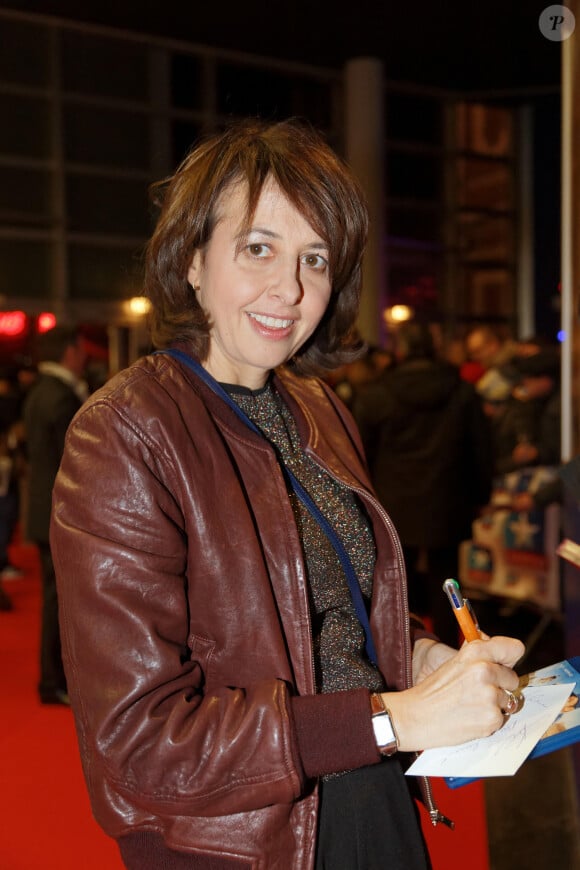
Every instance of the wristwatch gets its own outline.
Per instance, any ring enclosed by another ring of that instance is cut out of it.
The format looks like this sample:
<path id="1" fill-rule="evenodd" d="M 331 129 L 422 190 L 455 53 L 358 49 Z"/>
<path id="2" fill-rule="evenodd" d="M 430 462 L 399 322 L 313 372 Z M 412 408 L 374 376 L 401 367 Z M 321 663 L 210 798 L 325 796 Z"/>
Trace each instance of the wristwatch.
<path id="1" fill-rule="evenodd" d="M 398 740 L 389 710 L 385 706 L 382 696 L 378 693 L 371 693 L 370 698 L 373 730 L 379 751 L 382 755 L 389 756 L 394 754 L 398 749 Z"/>

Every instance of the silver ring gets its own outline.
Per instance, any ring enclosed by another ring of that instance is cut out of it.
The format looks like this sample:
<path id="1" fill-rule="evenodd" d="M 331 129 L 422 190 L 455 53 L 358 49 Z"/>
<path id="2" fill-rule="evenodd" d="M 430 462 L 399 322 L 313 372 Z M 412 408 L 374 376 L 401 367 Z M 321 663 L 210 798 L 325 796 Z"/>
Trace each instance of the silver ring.
<path id="1" fill-rule="evenodd" d="M 518 711 L 519 705 L 519 700 L 517 696 L 512 692 L 506 689 L 503 689 L 507 697 L 507 702 L 503 708 L 502 706 L 502 711 L 507 717 Z"/>

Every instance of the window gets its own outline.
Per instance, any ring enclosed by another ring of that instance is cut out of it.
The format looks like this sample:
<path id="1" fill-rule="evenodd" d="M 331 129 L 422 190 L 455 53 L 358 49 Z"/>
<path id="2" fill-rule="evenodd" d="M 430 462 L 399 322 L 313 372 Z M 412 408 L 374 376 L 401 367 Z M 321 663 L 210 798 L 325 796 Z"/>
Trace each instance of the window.
<path id="1" fill-rule="evenodd" d="M 142 252 L 133 248 L 110 248 L 77 244 L 70 244 L 69 249 L 69 274 L 71 299 L 122 300 L 142 293 Z"/>
<path id="2" fill-rule="evenodd" d="M 149 205 L 147 189 L 147 182 L 128 179 L 116 179 L 70 175 L 67 179 L 67 204 L 68 226 L 71 231 L 147 236 L 152 228 L 148 217 Z"/>
<path id="3" fill-rule="evenodd" d="M 8 93 L 0 93 L 0 153 L 26 157 L 41 158 L 49 158 L 51 150 L 50 115 L 50 105 L 48 101 L 38 98 L 21 95 L 12 95 Z"/>
<path id="4" fill-rule="evenodd" d="M 318 127 L 329 128 L 332 124 L 333 96 L 331 84 L 316 79 L 288 75 L 274 70 L 219 64 L 217 71 L 218 109 L 221 114 L 243 117 L 255 115 L 271 120 L 284 119 L 290 116 L 301 116 L 306 118 Z"/>
<path id="5" fill-rule="evenodd" d="M 177 166 L 185 157 L 199 138 L 201 133 L 201 126 L 193 122 L 179 120 L 172 123 L 172 152 L 174 165 Z"/>
<path id="6" fill-rule="evenodd" d="M 50 33 L 47 29 L 23 23 L 2 19 L 0 23 L 0 43 L 2 47 L 0 54 L 0 81 L 29 86 L 46 87 L 46 83 L 50 79 L 49 66 L 49 51 Z"/>
<path id="7" fill-rule="evenodd" d="M 190 55 L 177 54 L 172 57 L 171 66 L 171 99 L 172 105 L 179 108 L 200 109 L 202 101 L 201 96 L 201 63 L 199 59 Z"/>
<path id="8" fill-rule="evenodd" d="M 51 221 L 51 175 L 47 172 L 0 166 L 0 223 L 12 225 L 35 226 L 48 226 Z"/>
<path id="9" fill-rule="evenodd" d="M 68 105 L 65 110 L 64 119 L 64 138 L 67 160 L 73 162 L 133 169 L 149 169 L 149 123 L 146 115 L 80 105 Z"/>
<path id="10" fill-rule="evenodd" d="M 51 249 L 49 243 L 10 239 L 0 239 L 0 261 L 2 265 L 0 272 L 0 295 L 8 297 L 51 297 L 51 288 L 48 282 L 51 274 Z"/>
<path id="11" fill-rule="evenodd" d="M 442 119 L 441 100 L 424 96 L 387 92 L 385 113 L 387 136 L 389 140 L 406 141 L 437 145 L 441 144 L 442 138 Z"/>
<path id="12" fill-rule="evenodd" d="M 62 35 L 62 70 L 63 88 L 65 92 L 86 94 L 96 96 L 108 96 L 116 99 L 131 100 L 145 102 L 148 98 L 148 64 L 146 47 L 128 40 L 123 41 L 100 37 L 76 31 L 65 30 Z"/>
<path id="13" fill-rule="evenodd" d="M 431 200 L 435 201 L 439 199 L 441 186 L 441 169 L 440 162 L 430 155 L 411 153 L 392 149 L 387 156 L 388 196 L 424 200 Z"/>

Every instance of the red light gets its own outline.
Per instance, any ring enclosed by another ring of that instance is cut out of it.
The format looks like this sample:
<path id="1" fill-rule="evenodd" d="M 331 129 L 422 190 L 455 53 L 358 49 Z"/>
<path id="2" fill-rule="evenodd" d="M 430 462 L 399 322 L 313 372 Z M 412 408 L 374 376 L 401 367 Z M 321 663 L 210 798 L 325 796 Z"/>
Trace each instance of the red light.
<path id="1" fill-rule="evenodd" d="M 20 335 L 25 332 L 27 325 L 27 319 L 25 313 L 22 311 L 13 311 L 11 312 L 0 312 L 0 334 L 3 335 L 13 337 Z"/>
<path id="2" fill-rule="evenodd" d="M 50 312 L 44 312 L 39 315 L 37 319 L 37 329 L 38 333 L 45 333 L 53 329 L 56 325 L 56 318 L 54 314 Z"/>

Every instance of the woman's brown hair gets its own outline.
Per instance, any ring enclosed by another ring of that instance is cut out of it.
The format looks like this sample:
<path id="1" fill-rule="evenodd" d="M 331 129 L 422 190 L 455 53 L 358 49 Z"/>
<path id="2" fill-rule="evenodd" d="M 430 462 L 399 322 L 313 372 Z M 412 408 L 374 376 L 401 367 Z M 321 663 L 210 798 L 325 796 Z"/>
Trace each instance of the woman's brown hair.
<path id="1" fill-rule="evenodd" d="M 362 279 L 361 264 L 368 228 L 368 216 L 363 194 L 352 173 L 315 130 L 305 123 L 291 120 L 272 124 L 251 120 L 238 123 L 201 143 L 186 157 L 173 176 L 151 188 L 156 202 L 161 208 L 160 218 L 146 250 L 145 291 L 152 304 L 151 335 L 154 346 L 161 348 L 177 342 L 185 342 L 194 356 L 201 360 L 207 356 L 209 345 L 209 324 L 186 277 L 194 252 L 203 249 L 210 239 L 215 226 L 220 198 L 234 183 L 246 183 L 248 198 L 246 220 L 250 224 L 265 181 L 271 177 L 291 202 L 329 246 L 332 295 L 325 315 L 313 335 L 290 362 L 302 374 L 310 374 L 342 364 L 357 355 L 358 346 L 353 339 Z"/>

